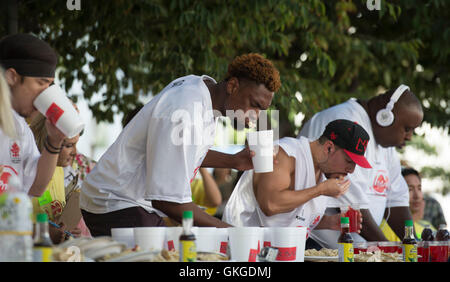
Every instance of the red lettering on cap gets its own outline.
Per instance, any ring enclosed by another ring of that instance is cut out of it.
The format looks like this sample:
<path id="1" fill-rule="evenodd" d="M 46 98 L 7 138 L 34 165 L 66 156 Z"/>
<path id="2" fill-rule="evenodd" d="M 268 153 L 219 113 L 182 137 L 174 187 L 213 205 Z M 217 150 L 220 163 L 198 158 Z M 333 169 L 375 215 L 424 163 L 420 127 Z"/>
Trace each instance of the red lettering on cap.
<path id="1" fill-rule="evenodd" d="M 338 136 L 333 132 L 331 132 L 330 135 L 330 139 L 333 140 L 337 139 Z"/>
<path id="2" fill-rule="evenodd" d="M 368 142 L 368 140 L 363 140 L 360 138 L 359 138 L 356 146 L 355 149 L 360 152 L 364 152 L 366 149 Z M 360 145 L 363 145 L 364 149 L 360 148 Z"/>

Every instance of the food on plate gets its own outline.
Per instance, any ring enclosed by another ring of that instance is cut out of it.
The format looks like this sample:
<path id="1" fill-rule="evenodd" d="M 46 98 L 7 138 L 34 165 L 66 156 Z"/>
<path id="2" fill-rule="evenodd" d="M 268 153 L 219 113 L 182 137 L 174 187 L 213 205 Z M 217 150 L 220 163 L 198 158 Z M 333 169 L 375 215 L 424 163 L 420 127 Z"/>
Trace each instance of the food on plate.
<path id="1" fill-rule="evenodd" d="M 387 253 L 380 251 L 377 251 L 373 252 L 363 252 L 354 255 L 355 262 L 403 262 L 402 257 L 400 254 L 396 253 Z"/>
<path id="2" fill-rule="evenodd" d="M 338 256 L 338 250 L 336 249 L 332 249 L 322 248 L 321 250 L 311 249 L 305 250 L 305 256 L 316 256 L 329 257 L 333 257 Z"/>

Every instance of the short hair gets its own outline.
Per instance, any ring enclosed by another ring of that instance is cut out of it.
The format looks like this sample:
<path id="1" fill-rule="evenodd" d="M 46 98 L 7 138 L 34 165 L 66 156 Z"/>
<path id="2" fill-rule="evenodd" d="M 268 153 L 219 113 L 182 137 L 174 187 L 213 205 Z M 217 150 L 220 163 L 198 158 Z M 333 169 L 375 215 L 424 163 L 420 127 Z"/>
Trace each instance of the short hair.
<path id="1" fill-rule="evenodd" d="M 418 171 L 410 167 L 405 167 L 407 168 L 402 168 L 401 172 L 403 177 L 405 177 L 412 174 L 412 175 L 416 175 L 420 180 L 421 178 L 421 177 Z"/>
<path id="2" fill-rule="evenodd" d="M 279 72 L 275 67 L 271 61 L 256 53 L 249 53 L 237 57 L 230 63 L 228 67 L 228 71 L 226 75 L 226 81 L 233 77 L 241 78 L 245 78 L 254 81 L 259 84 L 264 84 L 266 88 L 270 91 L 275 92 L 280 88 L 281 84 Z"/>

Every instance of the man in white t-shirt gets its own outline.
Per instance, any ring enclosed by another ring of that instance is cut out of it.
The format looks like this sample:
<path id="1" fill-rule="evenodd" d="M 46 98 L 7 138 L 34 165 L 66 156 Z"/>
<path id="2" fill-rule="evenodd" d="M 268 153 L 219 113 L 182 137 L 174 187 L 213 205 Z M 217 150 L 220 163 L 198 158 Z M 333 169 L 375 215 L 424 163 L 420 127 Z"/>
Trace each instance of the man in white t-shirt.
<path id="1" fill-rule="evenodd" d="M 395 147 L 403 147 L 406 141 L 411 139 L 414 129 L 422 123 L 423 113 L 420 102 L 407 86 L 402 86 L 393 91 L 388 91 L 382 95 L 376 96 L 368 100 L 357 100 L 352 98 L 346 102 L 329 108 L 314 115 L 304 126 L 299 135 L 314 140 L 329 121 L 341 118 L 347 119 L 358 123 L 368 132 L 371 140 L 367 148 L 366 157 L 372 166 L 371 169 L 356 168 L 354 173 L 347 177 L 351 182 L 349 190 L 344 196 L 338 199 L 331 199 L 328 203 L 327 215 L 338 212 L 337 208 L 343 205 L 359 204 L 363 218 L 363 227 L 361 231 L 362 238 L 355 234 L 354 239 L 358 240 L 379 241 L 387 240 L 379 227 L 383 217 L 388 217 L 388 222 L 399 237 L 403 239 L 404 229 L 404 221 L 411 218 L 409 207 L 409 195 L 408 188 L 401 174 L 400 164 Z M 337 231 L 323 230 L 313 231 L 311 237 L 323 246 L 334 249 L 339 235 Z"/>
<path id="2" fill-rule="evenodd" d="M 3 37 L 0 41 L 0 64 L 5 70 L 4 75 L 11 93 L 11 103 L 13 110 L 13 116 L 16 133 L 16 137 L 7 136 L 0 128 L 0 163 L 3 167 L 3 172 L 0 177 L 0 193 L 8 188 L 8 181 L 13 174 L 20 179 L 22 185 L 21 191 L 33 196 L 41 196 L 53 175 L 58 158 L 58 154 L 65 136 L 52 124 L 48 120 L 46 124 L 48 135 L 45 146 L 50 149 L 43 150 L 41 155 L 38 150 L 33 135 L 25 120 L 37 110 L 33 105 L 34 99 L 53 82 L 57 60 L 57 56 L 54 50 L 45 42 L 31 35 L 25 34 L 16 34 Z"/>
<path id="3" fill-rule="evenodd" d="M 194 210 L 194 224 L 198 226 L 210 226 L 225 227 L 229 225 L 207 214 L 192 202 L 190 183 L 194 178 L 200 167 L 228 167 L 243 170 L 252 168 L 250 151 L 246 149 L 234 155 L 230 155 L 208 150 L 214 143 L 215 127 L 215 117 L 226 114 L 229 110 L 240 110 L 246 113 L 252 110 L 258 114 L 260 110 L 265 110 L 270 106 L 274 93 L 280 87 L 279 74 L 270 61 L 257 54 L 247 54 L 235 58 L 228 68 L 226 79 L 218 84 L 212 77 L 191 75 L 179 78 L 171 82 L 133 117 L 113 144 L 102 157 L 83 183 L 80 201 L 83 217 L 93 236 L 110 235 L 110 228 L 121 227 L 152 226 L 164 225 L 161 217 L 167 216 L 181 223 L 182 210 Z M 248 124 L 249 118 L 237 122 Z"/>
<path id="4" fill-rule="evenodd" d="M 345 180 L 346 176 L 354 171 L 356 164 L 364 168 L 371 167 L 363 155 L 369 140 L 369 136 L 365 130 L 357 124 L 346 120 L 336 120 L 329 123 L 320 138 L 311 142 L 306 138 L 297 139 L 288 137 L 280 139 L 278 143 L 280 149 L 276 157 L 277 162 L 272 173 L 256 173 L 252 170 L 244 173 L 235 188 L 225 208 L 223 220 L 233 225 L 240 226 L 296 226 L 307 227 L 308 233 L 313 229 L 319 229 L 326 228 L 340 230 L 339 215 L 323 217 L 328 197 L 339 197 L 346 192 L 350 184 L 349 180 Z"/>

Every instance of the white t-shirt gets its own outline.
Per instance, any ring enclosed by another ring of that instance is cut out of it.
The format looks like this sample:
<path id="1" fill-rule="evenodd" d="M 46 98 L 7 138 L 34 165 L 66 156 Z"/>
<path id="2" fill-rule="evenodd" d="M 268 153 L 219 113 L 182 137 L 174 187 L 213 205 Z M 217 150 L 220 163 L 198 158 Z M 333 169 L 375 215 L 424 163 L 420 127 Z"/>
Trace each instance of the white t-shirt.
<path id="1" fill-rule="evenodd" d="M 190 184 L 207 153 L 209 148 L 213 145 L 215 132 L 215 123 L 209 89 L 205 85 L 204 80 L 216 81 L 208 76 L 201 76 L 189 75 L 173 81 L 140 110 L 123 130 L 117 139 L 109 148 L 83 182 L 80 200 L 80 208 L 92 213 L 106 213 L 130 207 L 141 206 L 149 212 L 154 211 L 164 217 L 163 213 L 152 208 L 150 200 L 159 200 L 180 203 L 192 202 Z"/>
<path id="2" fill-rule="evenodd" d="M 308 233 L 319 223 L 326 209 L 326 203 L 329 197 L 321 196 L 314 198 L 291 211 L 286 213 L 282 213 L 271 216 L 267 216 L 263 213 L 258 204 L 253 191 L 253 170 L 249 170 L 242 175 L 232 194 L 229 199 L 225 208 L 222 220 L 234 226 L 264 226 L 268 227 L 273 226 L 283 227 L 294 226 L 308 227 Z M 305 138 L 298 139 L 286 137 L 279 140 L 278 143 L 288 156 L 295 158 L 295 190 L 298 191 L 316 186 L 314 166 L 309 141 Z M 322 174 L 319 183 L 326 179 Z"/>
<path id="3" fill-rule="evenodd" d="M 376 143 L 369 117 L 364 108 L 353 97 L 345 102 L 327 109 L 316 114 L 305 124 L 298 137 L 305 136 L 312 140 L 319 138 L 323 133 L 327 124 L 332 121 L 338 119 L 345 119 L 357 122 L 360 125 L 369 133 L 370 140 L 366 149 L 365 157 L 371 165 L 373 169 L 368 169 L 356 166 L 354 173 L 347 176 L 351 183 L 349 190 L 342 196 L 338 198 L 329 198 L 328 207 L 338 207 L 343 204 L 355 203 L 359 203 L 362 208 L 368 208 L 378 226 L 382 221 L 385 209 L 387 207 L 409 206 L 409 192 L 407 184 L 401 174 L 401 169 L 400 162 L 394 147 L 384 148 Z"/>
<path id="4" fill-rule="evenodd" d="M 40 153 L 38 149 L 32 132 L 24 118 L 20 116 L 13 110 L 13 115 L 18 138 L 19 139 L 12 139 L 3 133 L 3 132 L 0 128 L 0 165 L 4 166 L 2 175 L 0 179 L 0 191 L 7 189 L 7 182 L 10 175 L 16 175 L 22 181 L 22 192 L 27 193 L 31 187 L 36 177 L 37 167 L 38 161 L 40 157 Z"/>

